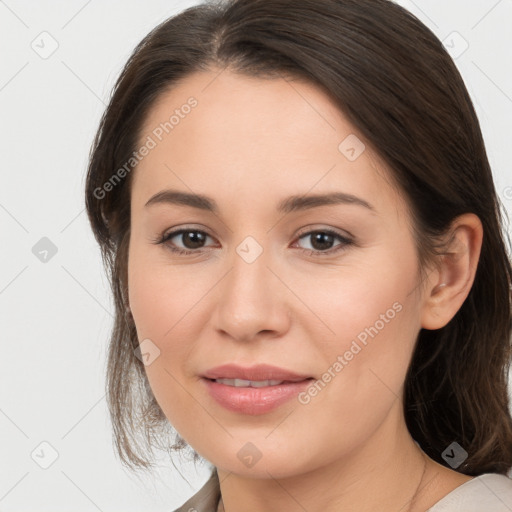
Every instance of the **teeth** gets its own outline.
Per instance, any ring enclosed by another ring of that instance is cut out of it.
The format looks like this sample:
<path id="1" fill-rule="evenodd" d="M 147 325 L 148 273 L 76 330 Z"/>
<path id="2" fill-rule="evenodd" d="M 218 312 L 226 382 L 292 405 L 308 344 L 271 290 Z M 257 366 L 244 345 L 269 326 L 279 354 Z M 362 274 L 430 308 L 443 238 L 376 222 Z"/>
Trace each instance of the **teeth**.
<path id="1" fill-rule="evenodd" d="M 273 380 L 253 381 L 241 379 L 215 379 L 216 382 L 226 385 L 230 386 L 239 387 L 261 387 L 278 385 L 285 381 L 277 380 Z"/>

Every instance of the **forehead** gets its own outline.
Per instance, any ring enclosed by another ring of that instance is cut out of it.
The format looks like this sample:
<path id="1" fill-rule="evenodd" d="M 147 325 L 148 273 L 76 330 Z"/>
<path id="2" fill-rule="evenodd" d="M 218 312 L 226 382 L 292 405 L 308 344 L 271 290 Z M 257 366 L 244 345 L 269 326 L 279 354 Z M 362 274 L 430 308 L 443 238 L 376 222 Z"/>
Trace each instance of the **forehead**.
<path id="1" fill-rule="evenodd" d="M 172 186 L 210 195 L 215 191 L 229 201 L 243 193 L 248 200 L 262 194 L 268 198 L 275 191 L 276 197 L 292 193 L 321 192 L 335 188 L 347 193 L 374 196 L 373 204 L 381 202 L 386 194 L 396 203 L 399 198 L 391 187 L 385 167 L 354 127 L 348 121 L 332 99 L 314 84 L 302 80 L 253 78 L 223 70 L 191 74 L 160 95 L 148 113 L 142 128 L 139 143 L 152 139 L 155 145 L 137 166 L 133 182 L 134 201 L 141 201 L 161 189 Z"/>
<path id="2" fill-rule="evenodd" d="M 288 149 L 292 143 L 305 150 L 300 144 L 314 133 L 316 138 L 330 137 L 325 143 L 331 142 L 336 152 L 338 138 L 345 133 L 353 133 L 354 129 L 346 121 L 334 102 L 316 86 L 303 80 L 273 79 L 254 78 L 224 70 L 219 72 L 199 72 L 189 75 L 159 96 L 148 113 L 142 132 L 147 134 L 157 130 L 160 125 L 171 120 L 172 130 L 163 134 L 169 142 L 178 145 L 192 134 L 200 137 L 200 149 L 211 151 L 213 147 L 234 139 L 238 143 L 236 148 L 232 148 L 231 158 L 238 150 L 246 155 L 250 151 L 263 146 L 276 152 L 278 148 Z M 195 106 L 189 107 L 189 102 Z"/>

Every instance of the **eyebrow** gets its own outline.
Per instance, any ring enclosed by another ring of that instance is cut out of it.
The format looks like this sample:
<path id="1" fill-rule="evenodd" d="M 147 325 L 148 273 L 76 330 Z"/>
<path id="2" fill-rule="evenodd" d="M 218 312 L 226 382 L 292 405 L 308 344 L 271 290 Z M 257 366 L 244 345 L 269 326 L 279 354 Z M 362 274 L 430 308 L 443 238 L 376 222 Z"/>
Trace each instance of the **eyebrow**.
<path id="1" fill-rule="evenodd" d="M 333 192 L 322 194 L 298 195 L 291 196 L 281 201 L 277 207 L 277 212 L 286 214 L 297 211 L 301 211 L 326 205 L 333 205 L 344 204 L 361 206 L 376 213 L 375 207 L 363 199 L 348 193 L 338 192 Z M 191 193 L 171 189 L 167 189 L 159 192 L 154 195 L 146 202 L 145 207 L 158 204 L 167 204 L 182 205 L 207 211 L 217 214 L 219 213 L 219 208 L 216 202 L 211 198 L 204 195 Z"/>

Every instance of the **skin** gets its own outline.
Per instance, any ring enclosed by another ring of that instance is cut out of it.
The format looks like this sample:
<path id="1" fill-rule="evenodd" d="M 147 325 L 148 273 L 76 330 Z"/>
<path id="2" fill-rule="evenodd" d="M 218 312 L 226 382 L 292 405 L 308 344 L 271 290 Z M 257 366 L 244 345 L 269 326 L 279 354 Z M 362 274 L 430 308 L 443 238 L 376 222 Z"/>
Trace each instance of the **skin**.
<path id="1" fill-rule="evenodd" d="M 456 242 L 422 282 L 406 202 L 391 185 L 390 172 L 323 91 L 306 81 L 262 80 L 214 70 L 190 75 L 177 86 L 158 97 L 141 130 L 141 142 L 192 95 L 199 104 L 140 161 L 133 176 L 128 274 L 129 300 L 140 341 L 149 338 L 161 352 L 145 369 L 154 395 L 172 425 L 195 450 L 218 468 L 226 512 L 297 511 L 423 511 L 470 478 L 434 462 L 414 443 L 404 423 L 402 398 L 403 384 L 419 329 L 440 329 L 453 317 L 467 296 L 473 282 L 482 240 L 482 225 L 472 213 L 459 217 L 452 227 Z M 365 328 L 372 325 L 397 302 L 403 307 L 307 405 L 293 399 L 267 414 L 253 416 L 227 411 L 207 394 L 199 375 L 207 369 L 230 361 L 247 367 L 257 363 L 272 364 L 319 379 Z M 355 204 L 326 205 L 284 215 L 276 212 L 278 202 L 291 195 L 334 191 L 353 194 L 373 205 L 374 211 Z M 182 205 L 145 203 L 156 193 L 169 188 L 204 194 L 218 202 L 218 214 Z M 156 238 L 181 227 L 203 231 L 209 236 L 194 247 L 188 238 L 177 234 L 166 245 L 153 243 Z M 352 133 L 366 144 L 366 150 L 353 162 L 338 150 L 339 143 Z M 333 253 L 343 242 L 336 238 L 322 248 L 308 232 L 331 228 L 354 242 Z M 235 250 L 247 236 L 253 237 L 264 251 L 249 265 Z M 250 469 L 236 455 L 250 441 L 263 455 Z M 195 250 L 197 255 L 175 255 L 169 246 Z"/>

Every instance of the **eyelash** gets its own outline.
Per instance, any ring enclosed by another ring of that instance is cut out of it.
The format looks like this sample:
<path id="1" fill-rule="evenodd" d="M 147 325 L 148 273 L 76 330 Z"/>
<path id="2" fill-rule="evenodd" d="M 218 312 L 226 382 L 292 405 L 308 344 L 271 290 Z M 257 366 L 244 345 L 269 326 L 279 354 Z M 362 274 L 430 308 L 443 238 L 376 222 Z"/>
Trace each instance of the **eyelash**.
<path id="1" fill-rule="evenodd" d="M 320 233 L 334 236 L 335 237 L 343 243 L 325 251 L 306 249 L 300 249 L 303 251 L 315 256 L 332 255 L 344 250 L 349 246 L 354 244 L 354 241 L 330 229 L 321 229 L 309 231 L 301 234 L 296 238 L 298 240 L 316 233 Z M 180 234 L 193 232 L 194 233 L 200 233 L 207 236 L 211 236 L 202 230 L 186 228 L 180 228 L 180 229 L 164 234 L 152 242 L 156 244 L 165 244 L 170 251 L 180 256 L 184 256 L 194 254 L 200 254 L 203 249 L 188 250 L 174 247 L 166 243 L 171 239 Z"/>

